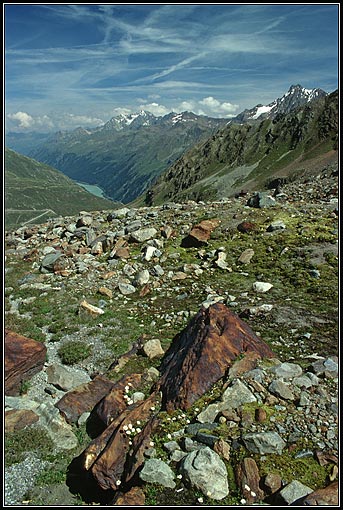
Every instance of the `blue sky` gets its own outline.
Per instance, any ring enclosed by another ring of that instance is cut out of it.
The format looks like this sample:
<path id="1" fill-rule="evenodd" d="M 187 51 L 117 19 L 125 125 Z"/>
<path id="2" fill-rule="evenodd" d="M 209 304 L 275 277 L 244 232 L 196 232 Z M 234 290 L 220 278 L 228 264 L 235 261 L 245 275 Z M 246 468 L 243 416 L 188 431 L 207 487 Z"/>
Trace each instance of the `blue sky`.
<path id="1" fill-rule="evenodd" d="M 330 93 L 338 87 L 338 44 L 339 4 L 81 4 L 11 4 L 4 4 L 5 36 L 5 108 L 7 129 L 21 131 L 50 131 L 100 125 L 119 113 L 129 113 L 145 109 L 157 115 L 188 110 L 200 114 L 229 118 L 258 103 L 267 104 L 284 94 L 292 84 L 300 84 L 306 88 L 321 88 Z"/>

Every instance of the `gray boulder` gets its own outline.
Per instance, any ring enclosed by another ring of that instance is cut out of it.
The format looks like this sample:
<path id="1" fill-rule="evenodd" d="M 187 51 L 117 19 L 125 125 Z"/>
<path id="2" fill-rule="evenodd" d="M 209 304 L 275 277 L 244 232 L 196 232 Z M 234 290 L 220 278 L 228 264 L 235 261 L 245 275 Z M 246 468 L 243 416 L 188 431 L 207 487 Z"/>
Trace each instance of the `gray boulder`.
<path id="1" fill-rule="evenodd" d="M 216 452 L 207 447 L 194 451 L 190 453 L 182 460 L 181 471 L 186 482 L 199 489 L 206 495 L 216 500 L 220 500 L 227 496 L 229 492 L 227 471 L 224 463 Z"/>

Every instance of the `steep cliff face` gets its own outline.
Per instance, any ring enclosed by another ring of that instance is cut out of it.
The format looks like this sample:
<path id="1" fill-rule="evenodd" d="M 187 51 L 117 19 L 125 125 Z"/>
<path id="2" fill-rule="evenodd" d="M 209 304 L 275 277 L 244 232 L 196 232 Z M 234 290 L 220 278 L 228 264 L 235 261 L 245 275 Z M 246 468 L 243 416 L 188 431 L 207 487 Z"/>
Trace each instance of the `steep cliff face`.
<path id="1" fill-rule="evenodd" d="M 286 115 L 280 114 L 273 119 L 266 119 L 257 124 L 232 124 L 223 128 L 204 142 L 195 146 L 158 178 L 152 190 L 156 204 L 166 200 L 199 199 L 217 198 L 232 195 L 242 188 L 251 189 L 255 186 L 263 186 L 275 175 L 284 175 L 290 178 L 306 172 L 309 166 L 315 172 L 324 162 L 337 159 L 338 139 L 338 90 L 330 95 L 316 99 Z"/>

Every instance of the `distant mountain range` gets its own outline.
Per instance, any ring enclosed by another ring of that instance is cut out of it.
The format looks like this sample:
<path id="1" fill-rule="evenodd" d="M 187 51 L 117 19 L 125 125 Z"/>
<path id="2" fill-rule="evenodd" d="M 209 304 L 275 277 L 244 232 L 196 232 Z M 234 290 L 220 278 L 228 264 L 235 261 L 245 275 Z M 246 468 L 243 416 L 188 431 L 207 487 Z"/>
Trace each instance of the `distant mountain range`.
<path id="1" fill-rule="evenodd" d="M 119 204 L 103 198 L 98 197 L 86 191 L 61 172 L 55 169 L 6 148 L 5 153 L 5 229 L 13 229 L 25 224 L 40 223 L 45 222 L 50 217 L 75 215 L 82 211 L 89 211 L 115 209 Z"/>
<path id="2" fill-rule="evenodd" d="M 113 118 L 101 127 L 90 129 L 79 128 L 70 132 L 66 131 L 56 133 L 30 151 L 29 156 L 57 168 L 74 180 L 99 185 L 107 196 L 125 203 L 130 202 L 145 190 L 155 178 L 173 163 L 189 148 L 201 140 L 205 140 L 228 121 L 224 119 L 215 119 L 186 112 L 179 114 L 169 114 L 163 117 L 156 117 L 148 112 L 142 111 L 138 113 L 126 116 L 122 115 Z"/>
<path id="3" fill-rule="evenodd" d="M 338 127 L 339 123 L 338 90 L 330 94 L 322 94 L 288 113 L 274 115 L 259 122 L 230 123 L 205 142 L 199 144 L 184 154 L 180 159 L 158 178 L 149 191 L 155 204 L 171 201 L 179 202 L 187 199 L 202 200 L 216 199 L 231 196 L 242 190 L 251 191 L 265 188 L 274 178 L 293 179 L 306 175 L 311 178 L 327 164 L 338 164 Z M 263 112 L 271 114 L 272 107 L 269 112 Z M 138 203 L 144 198 L 140 197 Z"/>
<path id="4" fill-rule="evenodd" d="M 31 133 L 26 137 L 11 133 L 6 134 L 6 144 L 10 147 L 58 169 L 74 180 L 98 185 L 104 190 L 107 196 L 124 203 L 132 201 L 145 192 L 159 177 L 176 163 L 186 152 L 199 143 L 207 145 L 207 140 L 217 139 L 218 131 L 232 127 L 233 140 L 229 136 L 232 146 L 227 147 L 228 153 L 237 153 L 236 138 L 241 138 L 237 133 L 237 125 L 258 125 L 267 120 L 275 121 L 301 107 L 329 96 L 326 92 L 320 89 L 307 89 L 299 85 L 292 85 L 283 96 L 266 105 L 258 104 L 253 108 L 245 110 L 232 119 L 219 119 L 196 115 L 190 112 L 174 113 L 158 117 L 149 112 L 141 111 L 133 114 L 116 116 L 102 126 L 90 129 L 78 128 L 72 131 L 60 131 L 51 135 L 36 136 Z M 250 128 L 242 128 L 242 132 L 246 130 L 250 132 Z"/>

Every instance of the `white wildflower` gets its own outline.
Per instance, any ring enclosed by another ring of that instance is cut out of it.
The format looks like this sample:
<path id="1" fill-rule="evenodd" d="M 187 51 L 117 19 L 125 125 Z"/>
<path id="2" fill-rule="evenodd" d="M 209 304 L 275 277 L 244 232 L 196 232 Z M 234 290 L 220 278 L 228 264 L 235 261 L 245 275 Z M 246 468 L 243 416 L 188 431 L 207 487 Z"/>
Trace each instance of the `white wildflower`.
<path id="1" fill-rule="evenodd" d="M 117 480 L 116 483 L 117 486 L 121 485 L 121 481 L 119 480 Z"/>
<path id="2" fill-rule="evenodd" d="M 155 407 L 153 406 L 149 409 L 152 411 L 156 410 L 155 409 Z"/>
<path id="3" fill-rule="evenodd" d="M 243 497 L 240 501 L 241 504 L 246 504 L 246 501 Z"/>
<path id="4" fill-rule="evenodd" d="M 151 442 L 149 443 L 152 448 L 154 446 L 154 442 L 153 441 L 149 441 Z"/>
<path id="5" fill-rule="evenodd" d="M 128 430 L 128 426 L 126 425 L 124 425 L 123 428 L 123 430 L 126 430 L 124 431 Z"/>
<path id="6" fill-rule="evenodd" d="M 253 491 L 251 491 L 251 496 L 256 497 L 256 493 Z"/>
<path id="7" fill-rule="evenodd" d="M 168 439 L 172 439 L 172 435 L 169 433 L 168 432 L 167 437 Z"/>
<path id="8" fill-rule="evenodd" d="M 136 432 L 139 433 L 141 432 L 141 428 L 137 427 L 139 428 L 136 428 Z"/>
<path id="9" fill-rule="evenodd" d="M 201 497 L 199 497 L 198 500 L 199 503 L 203 503 L 203 498 Z"/>
<path id="10" fill-rule="evenodd" d="M 178 475 L 177 476 L 178 479 L 182 479 L 182 474 L 180 474 Z"/>
<path id="11" fill-rule="evenodd" d="M 246 484 L 245 483 L 244 489 L 248 491 L 250 491 L 251 490 L 249 486 Z"/>

